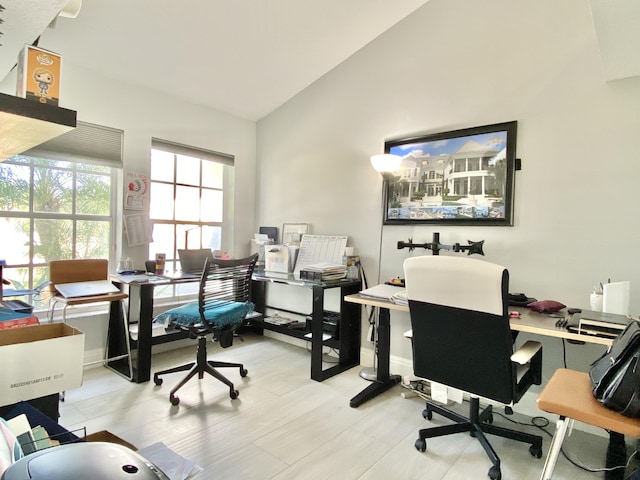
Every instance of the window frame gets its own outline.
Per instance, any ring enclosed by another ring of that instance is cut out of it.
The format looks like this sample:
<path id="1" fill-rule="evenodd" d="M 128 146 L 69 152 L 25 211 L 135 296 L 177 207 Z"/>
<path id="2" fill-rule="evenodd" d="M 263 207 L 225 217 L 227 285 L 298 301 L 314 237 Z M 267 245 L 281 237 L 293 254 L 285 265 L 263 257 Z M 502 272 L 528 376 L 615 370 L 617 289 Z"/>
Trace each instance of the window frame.
<path id="1" fill-rule="evenodd" d="M 172 186 L 173 196 L 173 210 L 171 219 L 150 217 L 151 225 L 173 226 L 173 251 L 160 251 L 154 248 L 153 242 L 149 244 L 149 258 L 155 258 L 156 253 L 166 253 L 165 267 L 166 271 L 179 270 L 179 260 L 177 256 L 177 249 L 184 248 L 203 248 L 204 234 L 208 226 L 214 229 L 219 228 L 219 249 L 226 251 L 232 243 L 232 235 L 231 214 L 233 206 L 234 168 L 234 156 L 181 144 L 153 138 L 150 153 L 152 158 L 155 150 L 172 155 L 173 169 L 173 181 L 154 179 L 151 164 L 149 176 L 151 195 L 153 195 L 153 184 Z M 199 220 L 182 220 L 176 219 L 176 197 L 179 187 L 187 187 L 198 188 L 199 208 L 202 204 L 202 191 L 217 192 L 222 192 L 222 218 L 218 220 L 202 220 L 201 211 L 199 215 Z M 178 174 L 179 162 L 181 156 L 200 159 L 199 165 L 198 186 L 178 181 Z M 203 166 L 205 161 L 209 161 L 222 165 L 222 183 L 220 187 L 204 185 Z M 175 297 L 193 294 L 197 291 L 197 285 L 183 284 L 177 284 L 166 288 L 157 289 L 156 296 L 163 297 Z M 149 203 L 153 203 L 152 196 Z"/>
<path id="2" fill-rule="evenodd" d="M 13 211 L 9 210 L 0 210 L 0 219 L 23 219 L 29 221 L 28 248 L 26 253 L 28 258 L 27 262 L 11 264 L 4 266 L 3 271 L 4 278 L 10 278 L 12 270 L 27 269 L 26 282 L 20 289 L 34 289 L 40 284 L 42 279 L 37 279 L 36 271 L 41 268 L 48 272 L 49 262 L 54 258 L 43 261 L 36 260 L 34 250 L 36 231 L 35 224 L 38 220 L 71 221 L 73 225 L 71 238 L 72 246 L 72 259 L 84 257 L 78 255 L 77 240 L 78 222 L 86 221 L 107 222 L 110 230 L 107 242 L 108 260 L 110 265 L 114 265 L 116 254 L 116 243 L 118 231 L 117 200 L 117 194 L 119 190 L 118 176 L 119 168 L 106 164 L 99 166 L 110 169 L 105 173 L 86 171 L 86 173 L 103 176 L 108 179 L 110 191 L 109 196 L 109 212 L 102 215 L 95 215 L 84 213 L 76 213 L 77 205 L 77 192 L 76 185 L 78 173 L 83 173 L 82 166 L 94 163 L 52 158 L 41 156 L 21 154 L 12 157 L 3 162 L 3 166 L 12 165 L 29 168 L 29 191 L 28 210 Z M 74 184 L 72 189 L 71 212 L 47 212 L 35 211 L 34 200 L 34 193 L 35 171 L 39 168 L 70 172 L 73 177 Z M 34 307 L 35 313 L 47 311 L 49 298 L 40 297 L 40 293 L 36 295 L 17 296 L 13 299 L 25 301 Z M 61 162 L 69 165 L 52 165 L 48 162 Z"/>

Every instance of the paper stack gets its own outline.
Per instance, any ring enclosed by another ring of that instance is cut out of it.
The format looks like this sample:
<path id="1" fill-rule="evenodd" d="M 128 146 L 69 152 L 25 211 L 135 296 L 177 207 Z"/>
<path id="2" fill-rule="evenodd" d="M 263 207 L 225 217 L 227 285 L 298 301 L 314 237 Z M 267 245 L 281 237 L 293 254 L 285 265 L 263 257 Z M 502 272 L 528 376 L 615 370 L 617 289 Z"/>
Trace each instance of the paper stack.
<path id="1" fill-rule="evenodd" d="M 371 298 L 388 301 L 399 305 L 408 306 L 408 302 L 406 289 L 394 285 L 380 284 L 361 291 L 360 295 Z"/>
<path id="2" fill-rule="evenodd" d="M 163 442 L 158 442 L 138 450 L 138 453 L 155 465 L 172 480 L 184 480 L 204 470 L 193 461 L 185 458 L 170 449 Z"/>
<path id="3" fill-rule="evenodd" d="M 324 262 L 305 266 L 303 270 L 300 270 L 300 277 L 302 280 L 321 281 L 329 281 L 342 279 L 346 277 L 347 271 L 347 266 L 343 264 L 339 264 Z"/>

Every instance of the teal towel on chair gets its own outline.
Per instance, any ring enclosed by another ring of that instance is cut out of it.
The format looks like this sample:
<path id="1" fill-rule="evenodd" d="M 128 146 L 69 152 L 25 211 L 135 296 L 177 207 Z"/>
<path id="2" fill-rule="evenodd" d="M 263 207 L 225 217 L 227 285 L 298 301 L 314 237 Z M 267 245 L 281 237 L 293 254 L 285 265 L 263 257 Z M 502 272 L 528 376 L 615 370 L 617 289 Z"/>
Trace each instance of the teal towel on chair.
<path id="1" fill-rule="evenodd" d="M 205 318 L 209 324 L 214 325 L 219 328 L 229 325 L 241 322 L 247 314 L 253 311 L 255 307 L 252 302 L 229 302 L 219 301 L 217 305 L 211 306 L 205 312 Z M 154 321 L 162 323 L 166 326 L 173 324 L 188 326 L 201 323 L 198 302 L 193 302 L 166 311 L 158 315 Z"/>

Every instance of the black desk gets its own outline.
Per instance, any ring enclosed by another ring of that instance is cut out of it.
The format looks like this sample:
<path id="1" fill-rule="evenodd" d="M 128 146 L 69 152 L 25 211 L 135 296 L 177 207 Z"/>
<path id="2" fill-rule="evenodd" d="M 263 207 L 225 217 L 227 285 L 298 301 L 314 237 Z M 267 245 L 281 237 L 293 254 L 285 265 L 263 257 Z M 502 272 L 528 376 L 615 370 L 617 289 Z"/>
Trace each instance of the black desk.
<path id="1" fill-rule="evenodd" d="M 267 308 L 283 311 L 300 315 L 306 315 L 310 312 L 294 312 L 275 307 L 270 307 L 266 302 L 266 286 L 270 283 L 277 283 L 311 289 L 313 298 L 311 309 L 311 379 L 321 381 L 360 364 L 361 322 L 361 309 L 360 305 L 345 302 L 345 297 L 361 291 L 361 281 L 347 279 L 329 282 L 310 282 L 297 279 L 291 274 L 269 274 L 262 271 L 256 271 L 253 276 L 252 287 L 252 300 L 256 306 L 256 311 L 264 313 Z M 323 327 L 324 297 L 325 289 L 340 288 L 340 319 L 338 340 L 322 340 Z M 259 334 L 265 329 L 299 338 L 304 338 L 305 331 L 288 329 L 284 327 L 259 320 L 251 320 Z M 324 370 L 322 360 L 323 354 L 322 349 L 324 345 L 339 349 L 339 359 L 337 364 Z"/>
<path id="2" fill-rule="evenodd" d="M 133 374 L 131 380 L 136 383 L 142 383 L 150 380 L 152 347 L 154 345 L 188 337 L 188 332 L 177 330 L 175 332 L 156 337 L 152 337 L 152 331 L 154 299 L 154 289 L 158 286 L 163 286 L 199 282 L 199 277 L 150 277 L 141 281 L 130 281 L 132 277 L 128 276 L 112 275 L 111 280 L 122 290 L 129 294 L 129 300 L 127 306 L 129 322 L 133 318 L 138 318 L 138 331 L 137 340 L 131 342 L 131 349 L 137 349 L 137 354 L 133 362 Z M 108 336 L 108 354 L 109 358 L 123 353 L 126 349 L 125 339 L 119 333 L 123 330 L 110 322 Z M 117 360 L 106 363 L 108 367 L 120 373 L 126 372 L 128 368 L 123 360 Z"/>

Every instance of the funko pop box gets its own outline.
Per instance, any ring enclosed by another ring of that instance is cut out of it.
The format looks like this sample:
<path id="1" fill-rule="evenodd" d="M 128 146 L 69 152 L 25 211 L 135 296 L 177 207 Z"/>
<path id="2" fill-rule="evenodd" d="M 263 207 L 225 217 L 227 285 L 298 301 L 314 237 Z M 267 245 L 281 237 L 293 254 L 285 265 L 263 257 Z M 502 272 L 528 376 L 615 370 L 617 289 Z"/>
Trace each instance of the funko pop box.
<path id="1" fill-rule="evenodd" d="M 61 63 L 62 57 L 58 54 L 36 47 L 29 45 L 25 45 L 24 49 L 20 53 L 18 59 L 18 77 L 17 96 L 42 103 L 58 106 L 59 98 L 61 75 Z"/>

